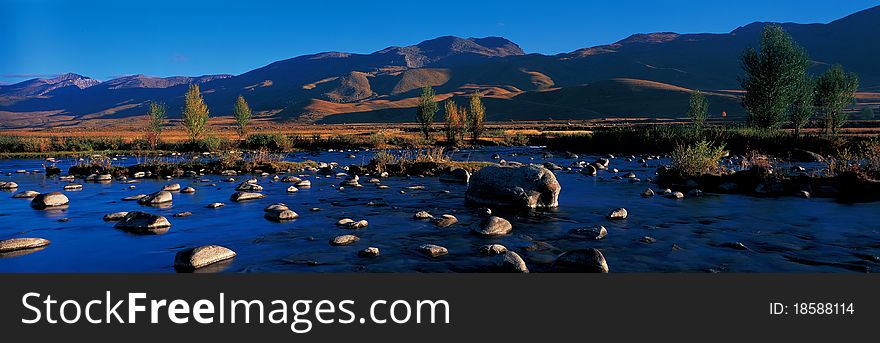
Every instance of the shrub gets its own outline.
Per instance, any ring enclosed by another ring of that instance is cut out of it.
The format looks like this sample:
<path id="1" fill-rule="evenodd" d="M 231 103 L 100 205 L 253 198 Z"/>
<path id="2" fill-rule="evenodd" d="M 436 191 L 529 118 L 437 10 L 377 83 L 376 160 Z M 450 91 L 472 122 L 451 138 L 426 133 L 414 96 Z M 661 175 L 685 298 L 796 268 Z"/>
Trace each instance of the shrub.
<path id="1" fill-rule="evenodd" d="M 270 134 L 260 133 L 247 136 L 243 143 L 243 148 L 257 150 L 262 149 L 266 149 L 270 151 L 290 151 L 292 144 L 289 138 L 281 134 Z"/>
<path id="2" fill-rule="evenodd" d="M 702 141 L 692 145 L 679 145 L 672 152 L 671 157 L 673 168 L 684 176 L 698 176 L 704 174 L 717 172 L 719 159 L 724 156 L 724 145 L 715 146 L 707 141 Z"/>

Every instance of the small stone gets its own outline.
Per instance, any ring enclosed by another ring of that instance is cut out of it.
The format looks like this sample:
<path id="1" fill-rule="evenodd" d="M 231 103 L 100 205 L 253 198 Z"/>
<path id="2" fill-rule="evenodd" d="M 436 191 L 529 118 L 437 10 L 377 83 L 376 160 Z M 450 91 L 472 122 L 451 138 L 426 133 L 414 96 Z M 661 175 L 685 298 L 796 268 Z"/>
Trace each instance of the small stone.
<path id="1" fill-rule="evenodd" d="M 187 194 L 192 194 L 196 192 L 196 190 L 192 187 L 187 187 L 179 191 L 182 193 Z"/>
<path id="2" fill-rule="evenodd" d="M 635 178 L 637 177 L 636 174 L 635 174 L 631 172 L 628 173 L 623 176 L 625 178 Z"/>
<path id="3" fill-rule="evenodd" d="M 136 195 L 127 197 L 120 199 L 123 201 L 136 201 L 147 196 L 148 195 L 143 194 L 140 194 Z"/>
<path id="4" fill-rule="evenodd" d="M 181 190 L 181 188 L 180 184 L 174 183 L 176 184 L 170 184 L 166 185 L 161 189 L 164 191 L 172 192 Z"/>
<path id="5" fill-rule="evenodd" d="M 471 225 L 471 231 L 476 234 L 483 236 L 496 236 L 509 234 L 512 229 L 510 222 L 505 219 L 495 216 L 491 216 L 480 221 Z"/>
<path id="6" fill-rule="evenodd" d="M 353 229 L 355 230 L 367 227 L 368 225 L 368 221 L 366 220 L 361 220 L 359 221 L 353 221 L 349 223 L 346 225 L 348 229 Z"/>
<path id="7" fill-rule="evenodd" d="M 729 248 L 737 250 L 748 250 L 747 246 L 740 242 L 727 242 L 720 244 L 720 247 Z"/>
<path id="8" fill-rule="evenodd" d="M 566 252 L 557 257 L 551 265 L 551 270 L 558 272 L 577 272 L 600 273 L 608 273 L 609 269 L 604 256 L 600 251 L 594 248 L 579 249 Z"/>
<path id="9" fill-rule="evenodd" d="M 799 196 L 803 198 L 810 198 L 811 196 L 810 192 L 803 190 L 802 189 L 799 193 Z"/>
<path id="10" fill-rule="evenodd" d="M 285 221 L 292 220 L 298 218 L 298 214 L 292 210 L 286 209 L 281 210 L 274 210 L 266 212 L 264 216 L 267 219 L 275 221 Z"/>
<path id="11" fill-rule="evenodd" d="M 259 192 L 263 190 L 263 187 L 259 185 L 254 182 L 250 182 L 253 180 L 249 180 L 242 183 L 238 186 L 237 186 L 235 190 L 237 191 L 254 192 Z"/>
<path id="12" fill-rule="evenodd" d="M 206 206 L 206 208 L 209 208 L 213 209 L 225 206 L 225 204 L 220 202 L 214 202 L 216 203 L 212 203 Z"/>
<path id="13" fill-rule="evenodd" d="M 380 255 L 380 251 L 379 248 L 373 247 L 369 247 L 365 249 L 358 252 L 358 256 L 361 257 L 376 257 Z"/>
<path id="14" fill-rule="evenodd" d="M 339 220 L 338 220 L 336 224 L 338 226 L 348 226 L 349 224 L 354 222 L 355 221 L 349 218 L 344 218 Z"/>
<path id="15" fill-rule="evenodd" d="M 265 212 L 280 211 L 289 210 L 288 206 L 286 204 L 282 203 L 277 203 L 270 205 L 265 208 L 264 209 Z"/>
<path id="16" fill-rule="evenodd" d="M 103 220 L 106 221 L 119 221 L 123 219 L 129 213 L 127 212 L 116 212 L 114 213 L 110 213 L 103 216 Z"/>
<path id="17" fill-rule="evenodd" d="M 432 219 L 434 218 L 429 212 L 425 211 L 420 211 L 414 214 L 414 219 L 418 219 L 422 220 L 427 219 Z"/>
<path id="18" fill-rule="evenodd" d="M 681 192 L 672 192 L 668 194 L 665 194 L 664 196 L 665 198 L 674 199 L 682 199 L 684 198 L 684 194 Z"/>
<path id="19" fill-rule="evenodd" d="M 188 272 L 220 262 L 232 259 L 236 256 L 235 252 L 225 247 L 217 245 L 207 245 L 188 249 L 180 251 L 175 255 L 174 266 L 177 271 Z"/>
<path id="20" fill-rule="evenodd" d="M 307 188 L 311 187 L 311 182 L 308 180 L 303 180 L 301 181 L 296 183 L 295 186 L 295 187 L 300 188 Z"/>
<path id="21" fill-rule="evenodd" d="M 282 180 L 281 178 L 281 182 L 290 183 L 297 183 L 302 181 L 299 177 L 293 176 L 285 176 Z"/>
<path id="22" fill-rule="evenodd" d="M 19 187 L 17 183 L 9 181 L 10 182 L 0 181 L 0 189 L 4 189 L 8 190 L 12 189 L 16 189 Z"/>
<path id="23" fill-rule="evenodd" d="M 479 254 L 482 256 L 492 256 L 502 254 L 509 250 L 504 246 L 499 244 L 491 244 L 489 245 L 485 245 L 479 248 Z"/>
<path id="24" fill-rule="evenodd" d="M 588 165 L 581 169 L 580 172 L 581 174 L 589 176 L 596 176 L 597 174 L 597 170 L 594 166 L 590 165 Z"/>
<path id="25" fill-rule="evenodd" d="M 335 237 L 330 241 L 330 245 L 335 246 L 340 246 L 349 245 L 354 243 L 360 240 L 357 236 L 351 235 L 342 235 L 340 236 Z"/>
<path id="26" fill-rule="evenodd" d="M 65 206 L 69 204 L 69 199 L 63 194 L 59 192 L 54 192 L 50 193 L 46 193 L 35 196 L 31 202 L 31 207 L 38 209 L 45 209 L 50 208 L 61 207 Z"/>
<path id="27" fill-rule="evenodd" d="M 84 187 L 80 184 L 69 184 L 67 185 L 66 185 L 62 188 L 66 191 L 71 191 L 82 190 L 83 188 Z"/>
<path id="28" fill-rule="evenodd" d="M 168 203 L 172 202 L 172 194 L 167 191 L 159 191 L 159 192 L 148 195 L 138 200 L 138 203 L 142 205 L 156 205 Z"/>
<path id="29" fill-rule="evenodd" d="M 689 191 L 688 192 L 687 196 L 690 197 L 698 197 L 703 195 L 703 193 L 701 190 L 697 189 L 693 189 Z"/>
<path id="30" fill-rule="evenodd" d="M 648 244 L 651 244 L 656 243 L 657 240 L 654 238 L 649 236 L 645 236 L 640 239 L 640 242 Z"/>
<path id="31" fill-rule="evenodd" d="M 619 220 L 626 219 L 628 215 L 627 209 L 623 208 L 617 208 L 617 209 L 610 211 L 606 217 L 608 219 L 615 220 Z"/>
<path id="32" fill-rule="evenodd" d="M 448 227 L 457 223 L 458 219 L 454 216 L 450 214 L 445 214 L 440 217 L 441 218 L 436 218 L 434 219 L 434 223 L 439 227 L 443 228 Z"/>
<path id="33" fill-rule="evenodd" d="M 600 225 L 596 225 L 591 227 L 578 228 L 570 230 L 569 233 L 571 235 L 585 237 L 590 239 L 599 240 L 607 236 L 607 230 L 604 226 Z"/>
<path id="34" fill-rule="evenodd" d="M 507 251 L 506 253 L 500 254 L 495 257 L 496 261 L 495 262 L 496 266 L 502 271 L 506 272 L 523 273 L 528 273 L 529 271 L 523 259 L 516 253 L 512 251 Z"/>
<path id="35" fill-rule="evenodd" d="M 49 245 L 51 241 L 41 238 L 14 238 L 0 241 L 0 254 L 4 254 L 12 252 L 17 251 L 40 248 Z"/>
<path id="36" fill-rule="evenodd" d="M 295 187 L 297 186 L 289 186 L 286 191 L 289 193 L 294 193 L 298 192 L 298 188 Z"/>
<path id="37" fill-rule="evenodd" d="M 434 258 L 448 254 L 448 249 L 444 247 L 432 244 L 426 244 L 420 246 L 418 250 L 427 256 Z"/>
<path id="38" fill-rule="evenodd" d="M 167 232 L 171 225 L 169 221 L 165 217 L 144 212 L 136 211 L 134 212 L 130 212 L 120 221 L 114 226 L 115 228 L 136 233 L 150 233 L 159 234 Z"/>
<path id="39" fill-rule="evenodd" d="M 192 215 L 192 212 L 185 211 L 187 212 L 180 212 L 173 215 L 175 217 L 179 218 L 188 217 Z"/>
<path id="40" fill-rule="evenodd" d="M 261 193 L 243 192 L 240 191 L 235 193 L 230 197 L 231 202 L 232 201 L 238 202 L 250 200 L 261 199 L 266 197 L 266 195 Z"/>
<path id="41" fill-rule="evenodd" d="M 17 193 L 12 196 L 14 198 L 33 198 L 40 194 L 39 192 L 33 191 L 24 191 Z"/>
<path id="42" fill-rule="evenodd" d="M 651 197 L 655 195 L 655 192 L 650 188 L 646 188 L 641 194 L 642 197 Z"/>

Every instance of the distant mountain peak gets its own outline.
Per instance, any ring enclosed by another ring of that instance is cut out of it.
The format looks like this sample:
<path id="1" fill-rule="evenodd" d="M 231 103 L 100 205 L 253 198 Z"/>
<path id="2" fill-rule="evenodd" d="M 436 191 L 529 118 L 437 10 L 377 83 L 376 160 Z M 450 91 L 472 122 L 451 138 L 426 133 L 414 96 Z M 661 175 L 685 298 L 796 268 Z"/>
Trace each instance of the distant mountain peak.
<path id="1" fill-rule="evenodd" d="M 412 46 L 400 47 L 393 46 L 379 51 L 373 54 L 397 54 L 403 56 L 406 62 L 406 66 L 412 68 L 418 68 L 445 58 L 459 55 L 470 54 L 488 57 L 500 57 L 524 55 L 524 51 L 516 44 L 502 37 L 468 38 L 464 38 L 453 36 L 443 36 L 424 41 Z"/>
<path id="2" fill-rule="evenodd" d="M 167 88 L 183 84 L 189 84 L 194 83 L 198 84 L 220 79 L 232 77 L 232 75 L 223 74 L 217 75 L 205 75 L 197 77 L 176 76 L 168 77 L 159 77 L 147 76 L 143 74 L 137 74 L 119 77 L 103 83 L 110 89 L 141 88 Z"/>

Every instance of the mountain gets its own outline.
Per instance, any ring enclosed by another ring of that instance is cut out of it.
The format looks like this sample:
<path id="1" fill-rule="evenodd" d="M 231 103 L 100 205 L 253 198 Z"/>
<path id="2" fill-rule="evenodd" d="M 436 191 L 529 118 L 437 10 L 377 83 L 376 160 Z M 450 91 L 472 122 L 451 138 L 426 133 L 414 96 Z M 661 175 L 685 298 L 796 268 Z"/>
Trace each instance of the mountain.
<path id="1" fill-rule="evenodd" d="M 433 85 L 440 99 L 465 96 L 477 90 L 484 94 L 489 120 L 588 119 L 610 117 L 682 117 L 687 110 L 687 97 L 698 88 L 707 94 L 713 116 L 725 112 L 732 118 L 742 118 L 743 111 L 737 99 L 738 77 L 742 75 L 739 58 L 746 48 L 756 46 L 765 22 L 750 23 L 723 34 L 684 34 L 665 32 L 635 34 L 613 43 L 555 55 L 527 54 L 516 44 L 502 37 L 470 38 L 440 37 L 409 46 L 393 46 L 368 54 L 325 52 L 281 60 L 236 76 L 224 75 L 162 78 L 134 75 L 101 82 L 75 74 L 67 74 L 51 79 L 36 79 L 0 87 L 0 127 L 37 127 L 83 124 L 100 124 L 108 120 L 144 115 L 146 102 L 153 100 L 166 102 L 170 118 L 178 117 L 187 84 L 199 83 L 212 116 L 229 116 L 236 96 L 243 94 L 257 115 L 273 121 L 333 123 L 411 121 L 420 86 Z M 875 64 L 880 48 L 880 7 L 874 7 L 825 24 L 779 23 L 811 55 L 811 72 L 818 73 L 836 63 L 860 75 L 862 91 L 880 91 L 880 68 Z"/>

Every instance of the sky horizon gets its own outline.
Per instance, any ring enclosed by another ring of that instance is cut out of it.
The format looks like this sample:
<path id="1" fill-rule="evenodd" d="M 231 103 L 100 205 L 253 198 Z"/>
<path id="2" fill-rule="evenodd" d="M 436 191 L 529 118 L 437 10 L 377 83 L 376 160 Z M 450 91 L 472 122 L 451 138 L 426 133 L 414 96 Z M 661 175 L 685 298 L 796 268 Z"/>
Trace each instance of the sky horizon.
<path id="1" fill-rule="evenodd" d="M 124 75 L 143 74 L 154 76 L 196 76 L 210 74 L 240 74 L 276 61 L 307 54 L 329 51 L 369 53 L 391 46 L 403 46 L 446 35 L 465 37 L 501 36 L 519 44 L 527 53 L 556 54 L 614 42 L 636 33 L 665 32 L 690 33 L 727 33 L 740 26 L 757 21 L 808 23 L 827 23 L 865 9 L 880 5 L 880 1 L 852 0 L 843 4 L 826 1 L 766 1 L 746 0 L 735 3 L 711 3 L 703 1 L 678 1 L 673 4 L 655 1 L 633 1 L 617 3 L 546 1 L 539 5 L 484 1 L 478 4 L 462 1 L 445 1 L 442 6 L 426 2 L 385 1 L 372 3 L 336 1 L 332 7 L 314 3 L 264 2 L 189 1 L 182 3 L 166 0 L 137 3 L 104 1 L 0 0 L 0 85 L 72 72 L 104 81 Z"/>

